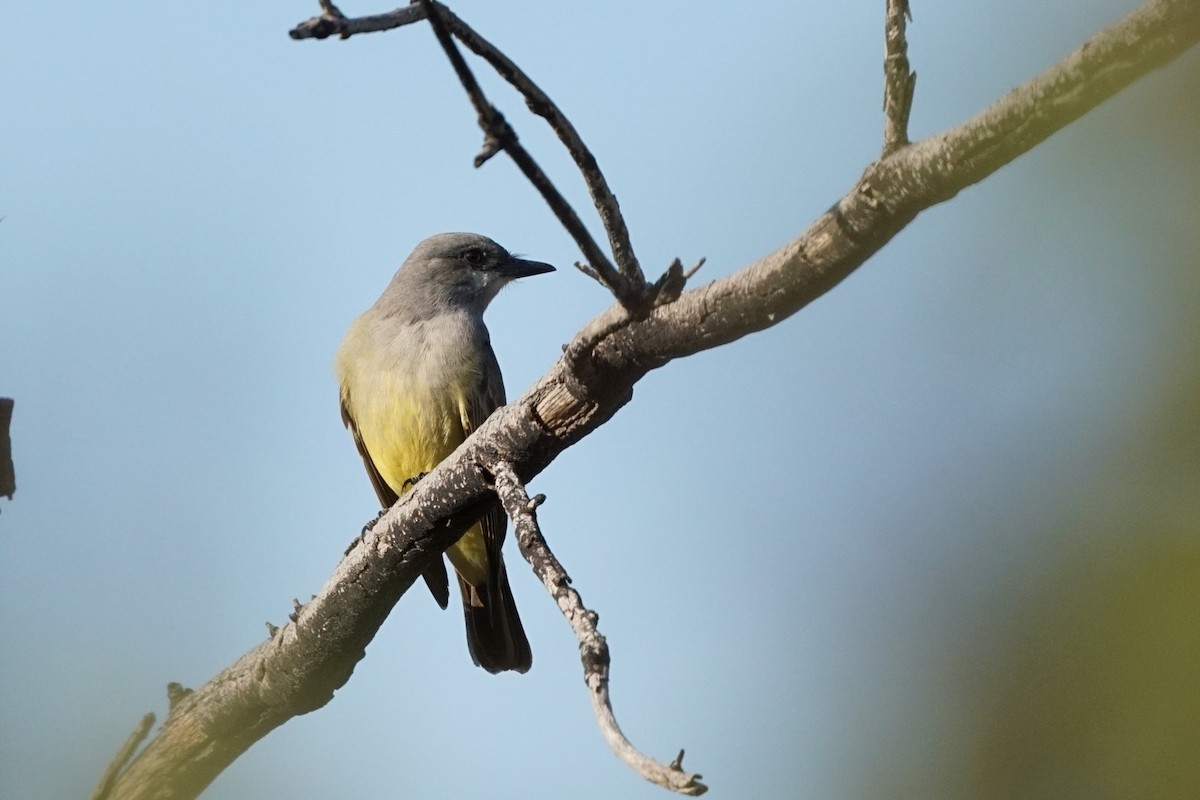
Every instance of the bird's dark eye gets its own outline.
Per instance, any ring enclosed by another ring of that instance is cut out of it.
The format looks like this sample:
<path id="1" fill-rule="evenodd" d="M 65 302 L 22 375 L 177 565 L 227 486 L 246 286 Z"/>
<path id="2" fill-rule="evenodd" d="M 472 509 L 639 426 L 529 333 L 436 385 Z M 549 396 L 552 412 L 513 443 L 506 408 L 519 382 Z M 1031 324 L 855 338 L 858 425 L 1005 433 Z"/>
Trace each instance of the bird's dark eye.
<path id="1" fill-rule="evenodd" d="M 485 263 L 487 257 L 480 248 L 472 248 L 465 250 L 462 256 L 465 261 L 473 266 L 479 266 Z"/>

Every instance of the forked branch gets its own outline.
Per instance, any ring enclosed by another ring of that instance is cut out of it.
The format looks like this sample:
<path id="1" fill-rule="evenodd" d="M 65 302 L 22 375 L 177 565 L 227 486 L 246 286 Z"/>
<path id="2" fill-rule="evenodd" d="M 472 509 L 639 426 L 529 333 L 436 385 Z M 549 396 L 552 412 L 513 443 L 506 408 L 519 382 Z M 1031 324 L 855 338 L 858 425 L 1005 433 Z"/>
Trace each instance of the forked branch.
<path id="1" fill-rule="evenodd" d="M 557 105 L 526 73 L 503 53 L 444 5 L 438 4 L 442 15 L 454 33 L 468 49 L 487 61 L 507 82 L 523 96 L 530 111 L 544 118 L 563 144 L 582 175 L 607 234 L 617 267 L 626 280 L 636 285 L 644 285 L 644 277 L 633 249 L 627 225 L 620 210 L 616 197 L 611 190 L 594 156 L 574 126 Z"/>
<path id="2" fill-rule="evenodd" d="M 477 112 L 479 125 L 485 134 L 484 148 L 475 161 L 477 167 L 501 149 L 505 151 L 544 198 L 560 222 L 580 247 L 591 268 L 588 273 L 605 285 L 623 305 L 633 308 L 639 307 L 643 291 L 640 285 L 630 283 L 613 266 L 569 203 L 548 178 L 525 148 L 521 145 L 514 130 L 487 99 L 452 39 L 442 16 L 451 12 L 432 0 L 419 0 L 436 36 Z"/>
<path id="3" fill-rule="evenodd" d="M 545 92 L 507 56 L 444 5 L 433 0 L 418 0 L 411 6 L 386 14 L 360 19 L 348 19 L 329 0 L 322 0 L 323 15 L 298 24 L 290 33 L 293 39 L 324 38 L 335 34 L 347 38 L 355 33 L 386 30 L 428 18 L 437 36 L 475 108 L 485 137 L 483 151 L 474 159 L 477 167 L 501 150 L 505 150 L 546 201 L 557 218 L 578 245 L 587 262 L 576 266 L 610 290 L 619 302 L 640 318 L 654 305 L 666 302 L 683 287 L 680 275 L 669 270 L 652 286 L 648 287 L 632 245 L 628 229 L 616 199 L 595 158 L 571 122 Z M 447 30 L 491 66 L 524 97 L 529 110 L 545 119 L 563 144 L 580 171 L 604 228 L 613 254 L 612 261 L 597 244 L 578 215 L 521 144 L 513 128 L 488 101 L 448 35 Z"/>

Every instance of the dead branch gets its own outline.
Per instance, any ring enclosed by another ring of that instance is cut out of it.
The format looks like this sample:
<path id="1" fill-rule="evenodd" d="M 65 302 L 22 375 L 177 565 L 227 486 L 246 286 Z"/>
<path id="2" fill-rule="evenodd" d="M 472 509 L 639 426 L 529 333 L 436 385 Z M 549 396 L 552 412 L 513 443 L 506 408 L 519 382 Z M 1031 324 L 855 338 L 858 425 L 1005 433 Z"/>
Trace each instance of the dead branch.
<path id="1" fill-rule="evenodd" d="M 644 285 L 644 276 L 633 250 L 627 225 L 620 211 L 618 202 L 592 153 L 574 126 L 553 101 L 532 79 L 502 52 L 475 31 L 449 9 L 439 3 L 442 14 L 453 32 L 467 48 L 488 62 L 496 72 L 524 97 L 531 112 L 544 118 L 566 148 L 583 177 L 608 237 L 614 260 L 625 279 L 638 287 Z"/>
<path id="2" fill-rule="evenodd" d="M 624 305 L 635 308 L 642 304 L 643 286 L 629 282 L 615 269 L 572 207 L 520 143 L 514 130 L 488 100 L 452 40 L 442 17 L 450 12 L 445 7 L 430 0 L 420 0 L 437 38 L 476 110 L 479 124 L 485 135 L 484 150 L 474 159 L 477 167 L 501 149 L 505 151 L 542 196 L 560 222 L 580 247 L 588 261 L 589 268 L 585 272 L 602 283 Z"/>
<path id="3" fill-rule="evenodd" d="M 405 6 L 388 13 L 356 18 L 347 18 L 330 0 L 320 0 L 323 14 L 300 23 L 288 33 L 295 40 L 310 38 L 324 39 L 335 35 L 345 40 L 356 34 L 386 31 L 425 19 L 425 9 L 416 5 Z"/>
<path id="4" fill-rule="evenodd" d="M 619 302 L 641 313 L 665 297 L 661 287 L 679 282 L 678 276 L 664 274 L 649 292 L 619 205 L 592 153 L 567 117 L 541 88 L 499 49 L 441 3 L 423 0 L 389 14 L 359 19 L 347 18 L 327 0 L 322 0 L 323 15 L 300 23 L 289 33 L 294 39 L 325 38 L 336 33 L 345 39 L 354 33 L 386 30 L 428 18 L 434 30 L 476 110 L 479 124 L 485 135 L 484 147 L 474 160 L 477 167 L 501 150 L 505 150 L 535 187 L 580 248 L 587 262 L 575 266 L 610 290 Z M 490 104 L 447 34 L 447 30 L 487 63 L 523 96 L 530 111 L 544 118 L 567 149 L 583 178 L 608 237 L 616 268 L 588 232 L 577 214 L 520 143 L 516 134 L 504 117 Z"/>
<path id="5" fill-rule="evenodd" d="M 589 688 L 594 713 L 606 741 L 618 757 L 648 781 L 685 795 L 699 796 L 708 790 L 699 780 L 700 775 L 682 771 L 682 753 L 669 765 L 662 764 L 643 754 L 625 737 L 615 718 L 609 692 L 609 671 L 611 660 L 606 640 L 597 627 L 598 614 L 585 607 L 579 593 L 573 586 L 564 568 L 550 549 L 537 523 L 536 508 L 546 499 L 542 494 L 530 499 L 511 464 L 502 462 L 491 466 L 497 494 L 514 526 L 521 553 L 548 590 L 573 630 L 578 640 L 585 681 Z"/>
<path id="6" fill-rule="evenodd" d="M 908 125 L 915 89 L 916 73 L 911 71 L 907 55 L 906 22 L 911 20 L 911 11 L 908 0 L 887 0 L 885 32 L 885 58 L 884 62 L 885 84 L 884 102 L 885 120 L 884 143 L 882 153 L 885 157 L 908 143 Z"/>
<path id="7" fill-rule="evenodd" d="M 146 738 L 156 719 L 154 713 L 147 713 L 142 718 L 135 729 L 130 735 L 106 768 L 104 773 L 90 796 L 90 800 L 106 800 L 110 797 L 117 778 L 121 773 L 140 745 Z"/>

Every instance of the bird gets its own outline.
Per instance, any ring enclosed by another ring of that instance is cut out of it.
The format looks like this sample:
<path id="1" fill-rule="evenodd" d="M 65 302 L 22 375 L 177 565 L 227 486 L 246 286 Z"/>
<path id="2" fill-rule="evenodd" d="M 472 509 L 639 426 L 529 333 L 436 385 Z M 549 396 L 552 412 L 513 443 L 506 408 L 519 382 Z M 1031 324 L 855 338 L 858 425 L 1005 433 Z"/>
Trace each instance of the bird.
<path id="1" fill-rule="evenodd" d="M 475 233 L 441 233 L 421 241 L 396 272 L 378 300 L 352 323 L 336 354 L 335 369 L 339 383 L 342 420 L 350 432 L 382 507 L 386 509 L 440 462 L 505 401 L 504 381 L 482 315 L 501 289 L 513 280 L 555 271 L 551 265 L 514 256 L 490 238 Z M 497 500 L 445 553 L 455 572 L 463 603 L 468 650 L 474 663 L 491 673 L 529 671 L 533 656 L 515 605 L 501 553 L 508 520 Z M 441 556 L 422 574 L 437 603 L 444 609 L 449 601 L 449 581 Z"/>

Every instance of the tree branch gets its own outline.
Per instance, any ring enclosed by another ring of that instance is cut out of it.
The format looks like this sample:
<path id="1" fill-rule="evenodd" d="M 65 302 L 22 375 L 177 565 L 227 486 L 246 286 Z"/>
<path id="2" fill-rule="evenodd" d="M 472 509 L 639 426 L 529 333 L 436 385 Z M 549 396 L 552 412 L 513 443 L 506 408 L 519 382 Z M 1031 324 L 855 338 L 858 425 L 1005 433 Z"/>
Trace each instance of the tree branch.
<path id="1" fill-rule="evenodd" d="M 149 733 L 156 719 L 154 713 L 147 713 L 142 718 L 135 729 L 109 764 L 91 795 L 89 800 L 106 800 L 110 797 L 117 778 Z"/>
<path id="2" fill-rule="evenodd" d="M 572 124 L 548 95 L 522 70 L 498 49 L 442 4 L 438 4 L 443 16 L 448 20 L 451 30 L 472 52 L 484 59 L 512 86 L 524 97 L 531 112 L 545 119 L 568 151 L 584 179 L 607 234 L 614 259 L 622 275 L 634 286 L 644 287 L 645 279 L 633 249 L 628 229 L 616 199 L 594 156 Z"/>
<path id="3" fill-rule="evenodd" d="M 908 144 L 908 123 L 915 89 L 916 73 L 911 71 L 907 55 L 906 22 L 912 19 L 909 0 L 887 0 L 885 35 L 885 58 L 884 62 L 885 84 L 884 102 L 885 120 L 883 155 L 887 155 Z"/>
<path id="4" fill-rule="evenodd" d="M 343 560 L 313 600 L 268 639 L 202 687 L 180 699 L 156 736 L 115 781 L 111 798 L 192 798 L 252 743 L 289 718 L 322 707 L 346 680 L 391 608 L 422 571 L 475 520 L 494 493 L 487 466 L 507 462 L 524 482 L 539 473 L 560 453 L 609 419 L 631 396 L 633 385 L 650 370 L 677 358 L 722 344 L 778 323 L 830 289 L 885 244 L 918 214 L 987 176 L 1141 76 L 1172 60 L 1200 40 L 1200 0 L 1154 0 L 1088 41 L 1059 64 L 1012 92 L 972 119 L 928 139 L 900 149 L 869 166 L 853 188 L 794 241 L 731 276 L 683 293 L 676 302 L 658 306 L 642 320 L 614 306 L 583 328 L 568 351 L 524 396 L 493 414 L 469 439 L 384 515 Z"/>
<path id="5" fill-rule="evenodd" d="M 344 40 L 356 34 L 386 31 L 425 19 L 425 10 L 417 5 L 404 6 L 387 13 L 358 18 L 347 18 L 330 0 L 321 0 L 322 15 L 305 20 L 289 31 L 289 36 L 295 40 L 311 38 L 323 39 L 336 35 Z"/>
<path id="6" fill-rule="evenodd" d="M 496 492 L 513 523 L 521 553 L 553 597 L 578 639 L 585 680 L 589 688 L 594 713 L 605 739 L 618 757 L 648 781 L 685 795 L 698 796 L 706 792 L 708 787 L 699 782 L 700 775 L 682 771 L 683 750 L 669 766 L 661 764 L 638 751 L 622 733 L 613 713 L 609 692 L 609 669 L 611 661 L 606 639 L 597 629 L 598 615 L 584 606 L 580 594 L 571 585 L 570 578 L 547 544 L 536 519 L 536 509 L 545 499 L 544 495 L 529 498 L 512 465 L 502 462 L 491 466 Z"/>
<path id="7" fill-rule="evenodd" d="M 14 401 L 9 398 L 0 398 L 0 495 L 11 499 L 16 489 L 14 464 L 12 458 L 12 449 L 10 433 L 10 427 L 14 405 Z"/>
<path id="8" fill-rule="evenodd" d="M 301 23 L 288 33 L 294 39 L 325 38 L 336 33 L 347 39 L 354 32 L 383 31 L 427 18 L 477 112 L 479 124 L 485 135 L 485 147 L 474 161 L 478 167 L 501 149 L 506 151 L 546 201 L 587 259 L 587 263 L 575 265 L 612 292 L 617 300 L 641 315 L 680 282 L 679 275 L 668 270 L 649 291 L 618 204 L 595 158 L 569 120 L 546 93 L 507 56 L 444 5 L 433 0 L 418 0 L 411 6 L 388 14 L 349 20 L 330 2 L 322 0 L 323 15 Z M 580 171 L 608 237 L 617 269 L 591 236 L 577 214 L 519 142 L 514 130 L 489 102 L 446 33 L 447 29 L 474 53 L 485 60 L 524 97 L 530 110 L 548 123 L 568 151 Z"/>
<path id="9" fill-rule="evenodd" d="M 520 143 L 514 130 L 488 100 L 452 40 L 441 16 L 452 13 L 443 6 L 430 0 L 419 0 L 443 49 L 477 112 L 479 125 L 485 134 L 484 150 L 476 157 L 475 166 L 480 166 L 499 150 L 504 150 L 543 197 L 563 226 L 574 239 L 588 260 L 589 268 L 585 272 L 599 281 L 614 294 L 618 301 L 630 308 L 640 308 L 643 304 L 644 282 L 632 282 L 615 269 L 574 210 Z M 469 32 L 473 42 L 487 44 L 459 20 L 458 28 Z"/>

